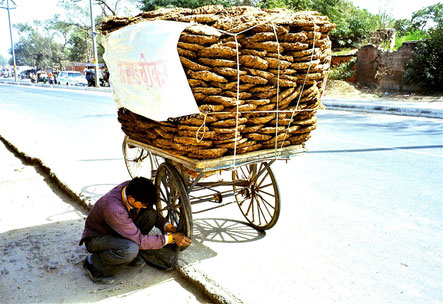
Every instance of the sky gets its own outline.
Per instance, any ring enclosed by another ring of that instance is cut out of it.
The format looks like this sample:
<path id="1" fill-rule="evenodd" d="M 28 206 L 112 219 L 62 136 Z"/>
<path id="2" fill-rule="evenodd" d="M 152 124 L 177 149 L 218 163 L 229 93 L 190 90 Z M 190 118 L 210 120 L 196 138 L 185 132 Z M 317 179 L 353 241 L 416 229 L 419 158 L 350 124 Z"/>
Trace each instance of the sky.
<path id="1" fill-rule="evenodd" d="M 32 23 L 33 20 L 44 20 L 52 18 L 56 13 L 62 13 L 62 11 L 57 5 L 58 0 L 13 0 L 17 4 L 16 9 L 10 10 L 11 20 L 12 24 L 19 23 Z M 390 13 L 395 19 L 410 19 L 413 12 L 430 5 L 441 2 L 438 0 L 352 0 L 356 6 L 366 9 L 375 14 L 380 12 L 379 7 L 387 7 L 386 12 Z M 9 53 L 11 45 L 9 30 L 8 14 L 6 9 L 0 9 L 0 55 L 8 59 L 12 56 Z M 15 44 L 18 40 L 18 35 L 13 29 L 13 40 Z M 6 7 L 7 0 L 0 0 L 0 7 Z M 12 0 L 9 0 L 10 6 L 13 7 Z M 86 3 L 90 2 L 87 0 L 82 0 Z"/>

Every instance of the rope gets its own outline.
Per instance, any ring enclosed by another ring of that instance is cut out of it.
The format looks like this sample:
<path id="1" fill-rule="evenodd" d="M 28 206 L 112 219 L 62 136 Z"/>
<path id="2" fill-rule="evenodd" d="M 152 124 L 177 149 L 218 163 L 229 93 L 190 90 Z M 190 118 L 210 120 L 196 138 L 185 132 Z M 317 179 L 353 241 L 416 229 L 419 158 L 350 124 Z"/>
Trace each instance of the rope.
<path id="1" fill-rule="evenodd" d="M 316 109 L 298 109 L 305 85 L 313 62 L 316 40 L 316 31 L 317 27 L 314 21 L 312 20 L 314 30 L 312 50 L 310 61 L 297 101 L 295 108 L 292 110 L 279 110 L 280 88 L 280 56 L 281 58 L 280 49 L 280 45 L 275 24 L 272 22 L 279 17 L 278 15 L 271 19 L 257 24 L 237 33 L 232 33 L 220 29 L 216 29 L 221 33 L 233 36 L 235 40 L 236 48 L 237 81 L 236 102 L 236 117 L 233 162 L 232 170 L 236 169 L 236 160 L 238 136 L 238 129 L 239 125 L 238 123 L 240 111 L 239 113 L 240 80 L 240 67 L 239 58 L 238 41 L 237 36 L 249 31 L 254 28 L 264 24 L 269 23 L 272 25 L 273 30 L 277 44 L 278 61 L 277 72 L 276 110 L 262 111 L 244 111 L 241 113 L 276 113 L 275 134 L 275 142 L 274 151 L 276 160 L 278 156 L 278 137 L 279 113 L 291 113 L 291 118 L 284 134 L 286 134 L 281 142 L 280 148 L 283 148 L 284 143 L 290 127 L 296 112 L 309 111 L 313 111 Z M 204 117 L 204 121 L 197 131 L 196 136 L 197 141 L 200 142 L 204 137 L 206 129 L 206 121 L 207 115 L 216 114 L 222 114 L 233 113 L 231 112 L 219 111 L 217 112 L 211 112 L 201 113 Z M 204 128 L 203 134 L 201 138 L 198 138 L 198 134 L 203 126 Z M 327 79 L 327 75 L 322 86 L 324 87 Z M 234 30 L 241 25 L 239 25 L 230 30 Z M 323 89 L 320 98 L 321 99 L 324 90 Z"/>
<path id="2" fill-rule="evenodd" d="M 280 46 L 276 30 L 274 23 L 271 22 L 276 40 L 277 44 L 278 61 L 277 70 L 277 94 L 276 99 L 277 97 L 276 104 L 276 109 L 277 107 L 276 116 L 276 120 L 275 137 L 276 139 L 274 148 L 275 158 L 276 160 L 277 158 L 277 147 L 278 143 L 277 139 L 278 135 L 278 124 L 279 114 L 278 116 L 279 110 L 279 96 L 280 88 L 279 84 L 280 80 Z"/>
<path id="3" fill-rule="evenodd" d="M 203 140 L 204 138 L 205 133 L 206 129 L 206 123 L 207 113 L 203 113 L 204 117 L 204 119 L 203 123 L 198 129 L 196 133 L 196 138 L 197 142 L 199 142 Z M 203 127 L 203 134 L 201 138 L 199 140 L 198 135 L 199 133 L 202 127 Z"/>
<path id="4" fill-rule="evenodd" d="M 312 21 L 313 23 L 314 32 L 313 39 L 312 52 L 310 62 L 303 82 L 301 90 L 298 97 L 297 103 L 293 111 L 287 128 L 285 134 L 284 138 L 282 141 L 280 148 L 283 148 L 284 143 L 286 139 L 285 139 L 289 129 L 293 120 L 294 114 L 297 110 L 299 106 L 300 100 L 303 93 L 304 88 L 310 69 L 311 68 L 314 55 L 316 39 L 316 25 L 314 21 Z M 314 109 L 310 109 L 308 110 L 314 111 Z M 300 112 L 300 110 L 297 111 Z M 276 140 L 277 142 L 277 137 Z"/>

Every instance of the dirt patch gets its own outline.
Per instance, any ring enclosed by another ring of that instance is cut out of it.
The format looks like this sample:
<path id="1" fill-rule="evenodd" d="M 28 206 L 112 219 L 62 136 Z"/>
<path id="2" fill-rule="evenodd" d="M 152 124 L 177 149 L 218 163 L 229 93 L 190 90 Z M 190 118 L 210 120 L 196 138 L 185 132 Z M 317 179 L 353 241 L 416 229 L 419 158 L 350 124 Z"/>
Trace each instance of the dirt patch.
<path id="1" fill-rule="evenodd" d="M 323 98 L 332 98 L 355 99 L 361 100 L 368 99 L 375 100 L 410 101 L 439 102 L 443 102 L 443 93 L 439 93 L 426 95 L 422 94 L 406 92 L 390 91 L 381 90 L 377 88 L 373 88 L 364 86 L 360 86 L 355 84 L 340 80 L 328 80 Z"/>

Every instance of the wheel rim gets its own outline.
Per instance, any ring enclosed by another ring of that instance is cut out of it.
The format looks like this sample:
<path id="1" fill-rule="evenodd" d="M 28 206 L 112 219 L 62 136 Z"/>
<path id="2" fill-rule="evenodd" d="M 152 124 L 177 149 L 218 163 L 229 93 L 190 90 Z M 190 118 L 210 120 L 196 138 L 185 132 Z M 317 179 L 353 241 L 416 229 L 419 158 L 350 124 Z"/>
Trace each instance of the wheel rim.
<path id="1" fill-rule="evenodd" d="M 280 213 L 280 203 L 278 187 L 274 176 L 268 164 L 264 162 L 258 166 L 255 164 L 238 167 L 232 174 L 232 180 L 247 180 L 250 182 L 249 187 L 234 187 L 235 197 L 238 205 L 243 215 L 253 227 L 262 230 L 271 229 L 276 223 Z"/>
<path id="2" fill-rule="evenodd" d="M 126 135 L 123 142 L 123 153 L 124 159 L 129 175 L 133 178 L 139 176 L 145 177 L 153 180 L 157 168 L 159 164 L 159 159 L 151 154 L 151 153 L 137 146 L 131 145 L 127 142 L 128 138 Z"/>
<path id="3" fill-rule="evenodd" d="M 157 205 L 157 209 L 161 215 L 169 221 L 173 225 L 177 227 L 179 231 L 184 233 L 187 237 L 191 238 L 192 234 L 192 214 L 188 196 L 183 181 L 178 172 L 172 165 L 163 162 L 159 167 L 155 179 L 155 183 L 157 190 L 158 198 Z"/>

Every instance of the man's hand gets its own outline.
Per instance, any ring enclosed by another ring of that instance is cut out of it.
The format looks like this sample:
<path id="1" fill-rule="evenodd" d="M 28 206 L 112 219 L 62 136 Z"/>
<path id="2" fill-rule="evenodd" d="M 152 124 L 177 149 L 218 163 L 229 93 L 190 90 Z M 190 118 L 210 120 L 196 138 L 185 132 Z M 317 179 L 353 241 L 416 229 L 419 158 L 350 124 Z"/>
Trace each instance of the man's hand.
<path id="1" fill-rule="evenodd" d="M 191 241 L 191 240 L 182 233 L 173 233 L 173 239 L 174 243 L 180 247 L 186 247 L 190 245 Z M 174 228 L 176 228 L 175 226 Z"/>
<path id="2" fill-rule="evenodd" d="M 178 230 L 178 228 L 170 224 L 168 224 L 165 229 L 165 233 L 166 232 L 176 233 Z"/>

